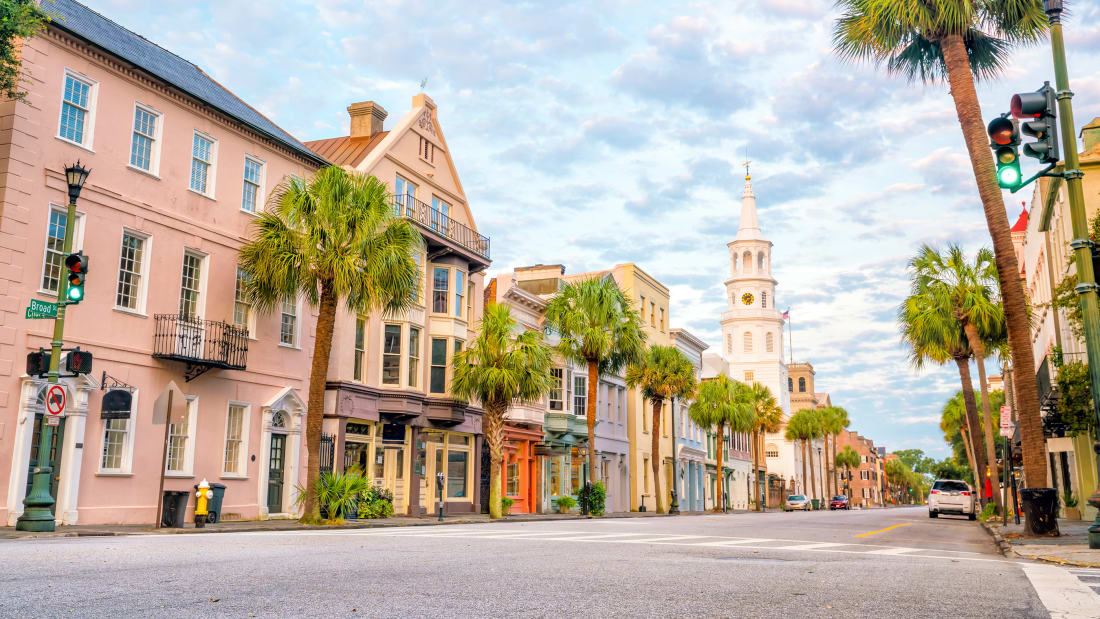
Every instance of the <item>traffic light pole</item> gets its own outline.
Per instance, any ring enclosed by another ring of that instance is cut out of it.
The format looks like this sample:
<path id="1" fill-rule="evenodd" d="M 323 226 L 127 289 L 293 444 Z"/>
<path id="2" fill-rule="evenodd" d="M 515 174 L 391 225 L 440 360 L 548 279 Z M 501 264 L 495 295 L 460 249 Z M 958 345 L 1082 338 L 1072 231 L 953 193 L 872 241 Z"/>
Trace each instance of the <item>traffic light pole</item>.
<path id="1" fill-rule="evenodd" d="M 17 519 L 16 530 L 40 532 L 51 532 L 55 530 L 56 519 L 53 510 L 55 501 L 50 492 L 52 469 L 50 455 L 53 436 L 53 427 L 47 423 L 47 415 L 43 414 L 40 429 L 40 435 L 31 489 L 24 499 L 24 513 Z M 47 380 L 49 384 L 58 384 L 60 376 L 60 361 L 63 343 L 64 321 L 67 302 L 67 293 L 68 281 L 63 272 L 59 272 L 58 283 L 58 307 L 54 325 L 50 361 Z M 76 199 L 71 197 L 68 204 L 62 256 L 66 256 L 71 253 L 72 249 L 76 215 Z"/>
<path id="2" fill-rule="evenodd" d="M 1092 251 L 1085 211 L 1082 181 L 1083 173 L 1079 168 L 1079 160 L 1071 101 L 1073 94 L 1070 90 L 1061 20 L 1062 0 L 1044 0 L 1045 10 L 1049 18 L 1060 124 L 1064 154 L 1064 168 L 1063 177 L 1066 181 L 1074 240 L 1070 244 L 1075 253 L 1078 284 L 1075 290 L 1080 296 L 1088 361 L 1093 408 L 1094 451 L 1097 459 L 1097 471 L 1100 475 L 1100 312 L 1098 308 L 1097 287 L 1092 262 Z M 1100 512 L 1089 529 L 1089 548 L 1100 549 Z M 1100 484 L 1087 501 L 1100 511 Z"/>

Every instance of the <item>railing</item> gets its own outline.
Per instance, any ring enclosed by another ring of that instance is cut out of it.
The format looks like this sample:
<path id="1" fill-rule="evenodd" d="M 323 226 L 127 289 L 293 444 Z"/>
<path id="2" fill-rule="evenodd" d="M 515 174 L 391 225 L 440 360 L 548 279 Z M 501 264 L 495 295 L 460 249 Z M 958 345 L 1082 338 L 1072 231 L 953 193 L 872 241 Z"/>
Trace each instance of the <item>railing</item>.
<path id="1" fill-rule="evenodd" d="M 229 323 L 173 314 L 155 314 L 154 357 L 182 361 L 193 365 L 242 370 L 246 367 L 248 344 L 248 330 Z"/>
<path id="2" fill-rule="evenodd" d="M 489 238 L 456 221 L 432 206 L 417 199 L 411 195 L 399 194 L 394 196 L 395 215 L 406 218 L 435 233 L 451 240 L 486 259 L 490 259 L 490 242 Z"/>

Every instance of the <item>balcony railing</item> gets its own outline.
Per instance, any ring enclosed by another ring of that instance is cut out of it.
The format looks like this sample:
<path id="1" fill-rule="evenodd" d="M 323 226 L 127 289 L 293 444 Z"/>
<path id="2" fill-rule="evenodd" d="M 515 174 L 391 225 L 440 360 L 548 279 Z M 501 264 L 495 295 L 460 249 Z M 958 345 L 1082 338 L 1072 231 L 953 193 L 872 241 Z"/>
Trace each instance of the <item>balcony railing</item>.
<path id="1" fill-rule="evenodd" d="M 246 366 L 248 343 L 248 330 L 229 323 L 173 314 L 156 314 L 155 321 L 154 348 L 153 357 L 185 362 L 187 366 L 186 380 L 189 381 L 206 371 L 213 368 L 244 370 Z"/>
<path id="2" fill-rule="evenodd" d="M 395 215 L 406 218 L 418 224 L 422 227 L 450 240 L 484 258 L 490 260 L 490 239 L 467 226 L 456 221 L 436 208 L 409 195 L 399 194 L 394 196 Z"/>

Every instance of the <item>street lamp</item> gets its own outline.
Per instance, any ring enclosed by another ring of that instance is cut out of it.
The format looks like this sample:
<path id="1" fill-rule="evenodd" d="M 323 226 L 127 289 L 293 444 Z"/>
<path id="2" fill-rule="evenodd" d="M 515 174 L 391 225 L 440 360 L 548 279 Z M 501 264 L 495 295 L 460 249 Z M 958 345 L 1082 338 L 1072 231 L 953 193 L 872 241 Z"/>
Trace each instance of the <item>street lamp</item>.
<path id="1" fill-rule="evenodd" d="M 50 480 L 52 476 L 52 468 L 50 459 L 51 447 L 54 437 L 53 426 L 48 423 L 47 415 L 42 413 L 38 447 L 31 488 L 24 499 L 24 511 L 16 523 L 16 530 L 39 532 L 53 532 L 56 526 L 54 511 L 55 501 L 50 491 Z M 62 255 L 69 255 L 73 248 L 74 222 L 76 218 L 76 202 L 90 172 L 78 162 L 65 168 L 69 200 L 66 219 Z M 59 383 L 60 358 L 62 353 L 65 311 L 68 279 L 59 277 L 57 311 L 51 345 L 51 355 L 47 378 L 48 384 L 55 385 Z"/>

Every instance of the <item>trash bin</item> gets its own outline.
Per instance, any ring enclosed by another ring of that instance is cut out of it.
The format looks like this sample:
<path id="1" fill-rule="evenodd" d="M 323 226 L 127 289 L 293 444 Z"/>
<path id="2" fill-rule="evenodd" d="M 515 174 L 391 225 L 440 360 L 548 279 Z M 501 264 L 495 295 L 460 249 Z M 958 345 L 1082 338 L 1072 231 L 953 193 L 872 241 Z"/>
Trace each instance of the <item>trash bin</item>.
<path id="1" fill-rule="evenodd" d="M 1058 501 L 1057 491 L 1053 488 L 1022 488 L 1020 492 L 1023 508 L 1029 533 L 1035 535 L 1058 535 L 1057 517 Z"/>
<path id="2" fill-rule="evenodd" d="M 218 522 L 220 519 L 221 509 L 226 486 L 220 483 L 213 483 L 209 485 L 213 495 L 209 500 L 207 505 L 208 515 L 206 519 L 206 523 L 210 524 Z M 195 486 L 196 490 L 199 486 Z"/>
<path id="3" fill-rule="evenodd" d="M 160 524 L 164 527 L 177 528 L 183 528 L 185 517 L 188 500 L 190 492 L 184 491 L 164 491 L 163 498 L 162 519 Z"/>
<path id="4" fill-rule="evenodd" d="M 816 499 L 812 499 L 812 509 L 815 510 L 819 510 L 820 508 L 820 503 L 819 499 L 814 498 Z"/>

